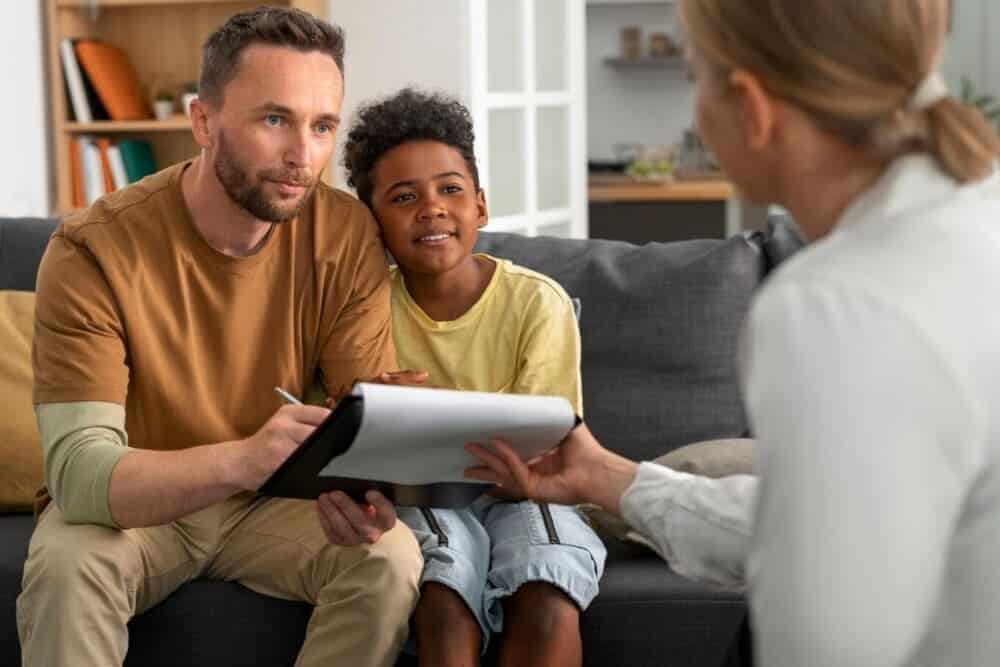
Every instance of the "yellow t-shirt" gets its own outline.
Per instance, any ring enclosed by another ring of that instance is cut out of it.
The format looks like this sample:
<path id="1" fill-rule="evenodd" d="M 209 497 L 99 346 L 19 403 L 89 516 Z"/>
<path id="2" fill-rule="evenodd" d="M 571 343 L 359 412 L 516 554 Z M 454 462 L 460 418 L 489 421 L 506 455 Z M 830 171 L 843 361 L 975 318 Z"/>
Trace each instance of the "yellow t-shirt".
<path id="1" fill-rule="evenodd" d="M 571 301 L 560 285 L 546 276 L 504 260 L 482 255 L 496 264 L 496 269 L 484 293 L 472 308 L 456 320 L 444 322 L 434 321 L 415 303 L 406 288 L 402 274 L 396 266 L 391 269 L 393 336 L 401 369 L 428 371 L 431 385 L 463 390 L 561 396 L 569 400 L 577 414 L 582 415 L 582 397 L 580 367 L 580 335 Z"/>

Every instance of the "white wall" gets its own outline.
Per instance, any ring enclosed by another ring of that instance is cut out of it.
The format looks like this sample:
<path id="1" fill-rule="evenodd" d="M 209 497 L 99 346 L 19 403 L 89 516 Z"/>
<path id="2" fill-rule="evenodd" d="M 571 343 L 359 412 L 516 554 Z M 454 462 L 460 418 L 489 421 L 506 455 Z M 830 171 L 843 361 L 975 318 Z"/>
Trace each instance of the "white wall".
<path id="1" fill-rule="evenodd" d="M 37 0 L 18 0 L 3 3 L 4 15 L 0 25 L 0 44 L 4 44 L 4 51 L 14 62 L 7 62 L 5 79 L 0 94 L 0 144 L 3 150 L 3 158 L 0 162 L 0 216 L 48 216 L 50 200 L 45 93 L 41 3 Z"/>
<path id="2" fill-rule="evenodd" d="M 995 0 L 952 0 L 954 5 L 953 29 L 943 68 L 953 92 L 959 90 L 959 83 L 963 75 L 971 79 L 977 90 L 1000 95 L 1000 7 Z"/>
<path id="3" fill-rule="evenodd" d="M 468 0 L 330 0 L 328 18 L 344 29 L 346 38 L 345 69 L 346 89 L 342 116 L 344 123 L 339 135 L 335 160 L 338 184 L 345 182 L 340 164 L 343 142 L 360 103 L 392 93 L 407 85 L 414 84 L 426 89 L 439 90 L 455 96 L 467 105 L 470 90 L 467 36 L 468 14 Z"/>
<path id="4" fill-rule="evenodd" d="M 642 27 L 644 53 L 648 48 L 648 35 L 654 32 L 677 34 L 674 22 L 675 5 L 663 3 L 640 5 L 588 5 L 587 10 L 587 75 L 588 157 L 592 160 L 616 160 L 614 143 L 635 143 L 649 145 L 665 145 L 677 142 L 692 122 L 692 85 L 686 80 L 684 68 L 650 69 L 625 69 L 609 67 L 602 62 L 604 58 L 620 55 L 620 30 L 625 25 L 638 25 Z"/>

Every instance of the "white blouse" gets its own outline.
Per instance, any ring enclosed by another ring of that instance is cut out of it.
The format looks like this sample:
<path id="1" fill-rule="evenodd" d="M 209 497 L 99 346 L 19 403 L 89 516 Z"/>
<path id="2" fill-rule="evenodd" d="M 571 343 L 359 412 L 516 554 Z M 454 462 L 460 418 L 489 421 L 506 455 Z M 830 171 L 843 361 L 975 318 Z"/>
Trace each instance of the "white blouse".
<path id="1" fill-rule="evenodd" d="M 1000 663 L 1000 177 L 963 187 L 955 183 L 926 155 L 898 159 L 872 188 L 851 204 L 832 233 L 783 264 L 754 299 L 744 339 L 744 396 L 758 442 L 755 465 L 759 478 L 697 479 L 645 463 L 621 502 L 625 519 L 654 541 L 678 572 L 730 585 L 747 577 L 759 664 L 769 667 L 888 666 L 994 667 Z"/>

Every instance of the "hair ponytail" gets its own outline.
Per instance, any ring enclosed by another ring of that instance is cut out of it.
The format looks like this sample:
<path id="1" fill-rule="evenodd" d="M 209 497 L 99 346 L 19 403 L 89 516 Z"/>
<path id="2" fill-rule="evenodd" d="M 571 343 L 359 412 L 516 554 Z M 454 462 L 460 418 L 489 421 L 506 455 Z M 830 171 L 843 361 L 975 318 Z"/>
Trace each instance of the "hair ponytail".
<path id="1" fill-rule="evenodd" d="M 993 172 L 1000 149 L 1000 138 L 992 126 L 979 110 L 951 98 L 945 98 L 923 111 L 927 115 L 928 129 L 927 146 L 944 168 L 957 180 L 964 183 L 980 180 Z"/>

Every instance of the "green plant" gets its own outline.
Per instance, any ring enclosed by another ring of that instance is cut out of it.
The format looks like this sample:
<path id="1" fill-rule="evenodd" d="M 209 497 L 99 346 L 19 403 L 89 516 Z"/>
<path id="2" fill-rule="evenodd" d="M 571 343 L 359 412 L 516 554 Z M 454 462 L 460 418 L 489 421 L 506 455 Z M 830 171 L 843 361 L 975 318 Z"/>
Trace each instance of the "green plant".
<path id="1" fill-rule="evenodd" d="M 1000 130 L 1000 103 L 994 95 L 982 93 L 976 90 L 975 86 L 971 80 L 967 77 L 963 75 L 961 82 L 960 99 L 962 103 L 973 107 L 982 112 L 984 116 Z"/>

